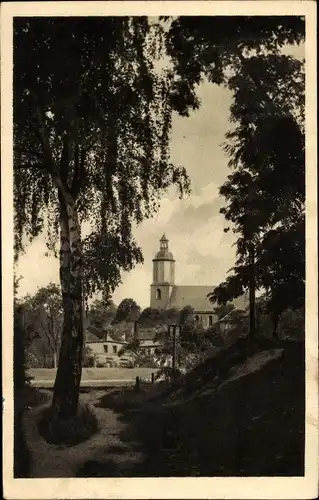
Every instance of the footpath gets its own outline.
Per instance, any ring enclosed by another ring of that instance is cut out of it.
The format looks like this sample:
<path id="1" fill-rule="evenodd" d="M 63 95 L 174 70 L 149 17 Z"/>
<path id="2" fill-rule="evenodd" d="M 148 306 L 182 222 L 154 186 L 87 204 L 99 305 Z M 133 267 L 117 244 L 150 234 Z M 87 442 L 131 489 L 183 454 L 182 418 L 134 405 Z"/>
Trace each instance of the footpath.
<path id="1" fill-rule="evenodd" d="M 130 446 L 122 442 L 120 436 L 126 425 L 119 420 L 115 412 L 110 409 L 95 406 L 94 410 L 98 420 L 99 430 L 88 440 L 75 446 L 69 447 L 47 443 L 39 434 L 37 424 L 39 415 L 48 404 L 45 404 L 25 413 L 24 422 L 25 435 L 31 455 L 31 463 L 30 478 L 50 478 L 73 477 L 90 477 L 90 468 L 95 470 L 95 476 L 99 475 L 97 471 L 99 464 L 103 464 L 103 474 L 105 478 L 105 464 L 109 464 L 109 477 L 123 475 L 144 459 L 144 454 L 136 450 L 137 443 L 130 443 Z M 97 391 L 93 391 L 88 394 L 81 394 L 82 402 L 94 405 L 104 393 Z"/>

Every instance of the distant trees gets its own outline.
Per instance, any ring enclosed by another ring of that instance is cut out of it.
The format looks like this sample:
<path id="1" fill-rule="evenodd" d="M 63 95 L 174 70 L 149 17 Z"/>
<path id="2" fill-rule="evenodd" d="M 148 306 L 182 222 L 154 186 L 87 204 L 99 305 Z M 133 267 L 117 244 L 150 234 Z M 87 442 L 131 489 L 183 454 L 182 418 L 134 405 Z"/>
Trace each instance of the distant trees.
<path id="1" fill-rule="evenodd" d="M 232 312 L 235 308 L 234 304 L 230 303 L 225 303 L 227 304 L 223 304 L 215 306 L 213 313 L 217 316 L 217 320 L 219 320 L 227 315 Z"/>
<path id="2" fill-rule="evenodd" d="M 47 356 L 52 359 L 54 368 L 57 367 L 59 353 L 61 342 L 63 319 L 62 299 L 59 287 L 51 282 L 48 286 L 40 288 L 33 296 L 28 295 L 20 300 L 20 321 L 22 322 L 26 346 L 26 355 L 33 356 L 38 363 L 45 366 L 45 360 Z M 43 358 L 44 362 L 39 359 Z"/>
<path id="3" fill-rule="evenodd" d="M 14 321 L 13 344 L 14 359 L 15 361 L 13 365 L 14 375 L 14 389 L 15 393 L 23 389 L 26 381 L 26 353 L 30 343 L 30 335 L 29 331 L 26 331 L 23 313 L 23 306 L 18 297 L 19 282 L 22 278 L 14 275 Z M 16 394 L 14 400 L 17 401 Z"/>
<path id="4" fill-rule="evenodd" d="M 143 327 L 153 327 L 158 325 L 161 321 L 161 312 L 157 309 L 149 307 L 143 309 L 139 318 L 139 324 Z"/>
<path id="5" fill-rule="evenodd" d="M 131 298 L 126 298 L 121 301 L 118 307 L 113 321 L 113 324 L 124 322 L 135 322 L 139 318 L 141 309 L 139 305 Z"/>
<path id="6" fill-rule="evenodd" d="M 189 305 L 185 306 L 181 309 L 179 318 L 179 322 L 181 325 L 192 324 L 194 323 L 194 317 L 195 311 L 193 307 Z"/>
<path id="7" fill-rule="evenodd" d="M 178 324 L 180 319 L 180 311 L 176 308 L 169 308 L 171 309 L 164 310 L 162 314 L 162 323 L 167 325 L 172 324 Z"/>
<path id="8" fill-rule="evenodd" d="M 176 324 L 179 322 L 179 312 L 176 308 L 172 308 L 167 310 L 160 310 L 150 307 L 146 307 L 141 313 L 139 318 L 139 322 L 142 327 L 155 327 L 159 325 L 163 325 Z"/>
<path id="9" fill-rule="evenodd" d="M 96 299 L 91 305 L 88 310 L 87 317 L 87 329 L 93 334 L 101 338 L 105 335 L 105 332 L 107 328 L 113 321 L 116 315 L 117 309 L 113 301 L 109 300 L 105 301 L 105 300 Z"/>

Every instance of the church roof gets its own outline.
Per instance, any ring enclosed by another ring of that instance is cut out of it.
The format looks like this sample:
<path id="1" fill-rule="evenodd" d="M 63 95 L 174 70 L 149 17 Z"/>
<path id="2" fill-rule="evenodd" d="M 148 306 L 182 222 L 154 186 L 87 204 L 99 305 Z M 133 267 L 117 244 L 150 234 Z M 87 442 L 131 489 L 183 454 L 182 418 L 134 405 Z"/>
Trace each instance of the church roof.
<path id="1" fill-rule="evenodd" d="M 173 255 L 170 251 L 166 250 L 159 250 L 156 254 L 154 259 L 152 260 L 154 261 L 159 260 L 163 260 L 174 261 Z"/>
<path id="2" fill-rule="evenodd" d="M 163 241 L 168 242 L 169 241 L 166 236 L 165 233 L 164 233 L 161 238 L 160 241 Z"/>
<path id="3" fill-rule="evenodd" d="M 174 286 L 170 300 L 169 308 L 174 308 L 181 309 L 186 306 L 192 306 L 196 312 L 212 312 L 216 306 L 216 304 L 209 301 L 207 295 L 213 291 L 215 287 L 213 286 Z M 236 309 L 240 309 L 244 310 L 247 306 L 248 302 L 246 296 L 242 296 L 232 301 Z"/>
<path id="4" fill-rule="evenodd" d="M 207 294 L 212 292 L 214 287 L 210 286 L 175 286 L 172 292 L 170 300 L 170 307 L 173 308 L 181 309 L 186 306 L 191 306 L 197 311 L 213 311 L 215 306 L 207 299 Z"/>

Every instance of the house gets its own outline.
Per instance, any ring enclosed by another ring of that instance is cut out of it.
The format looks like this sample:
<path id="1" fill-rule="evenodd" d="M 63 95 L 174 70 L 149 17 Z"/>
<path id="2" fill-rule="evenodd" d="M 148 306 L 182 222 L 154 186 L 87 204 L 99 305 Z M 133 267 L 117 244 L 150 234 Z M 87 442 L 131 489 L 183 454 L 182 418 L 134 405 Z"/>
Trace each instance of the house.
<path id="1" fill-rule="evenodd" d="M 94 359 L 94 366 L 120 366 L 124 364 L 133 364 L 133 359 L 129 352 L 124 354 L 126 355 L 121 356 L 121 351 L 127 343 L 124 339 L 124 341 L 116 340 L 106 333 L 105 339 L 101 339 L 95 335 L 90 332 L 86 332 L 86 347 L 90 349 L 92 356 Z"/>
<path id="2" fill-rule="evenodd" d="M 155 355 L 159 353 L 161 348 L 161 343 L 156 338 L 157 330 L 153 328 L 146 329 L 148 328 L 140 328 L 138 323 L 136 323 L 136 327 L 135 334 L 136 338 L 139 342 L 139 349 L 146 354 Z"/>
<path id="3" fill-rule="evenodd" d="M 153 260 L 153 281 L 151 285 L 150 298 L 150 307 L 156 309 L 163 309 L 167 310 L 173 308 L 180 310 L 187 306 L 191 306 L 195 311 L 195 321 L 201 324 L 205 329 L 215 324 L 218 318 L 214 313 L 215 306 L 208 298 L 208 294 L 214 290 L 215 285 L 203 286 L 197 286 L 191 285 L 181 286 L 175 284 L 175 261 L 173 255 L 169 250 L 169 241 L 164 234 L 160 240 L 160 248 Z M 248 304 L 248 297 L 244 295 L 232 301 L 236 309 L 244 310 Z"/>

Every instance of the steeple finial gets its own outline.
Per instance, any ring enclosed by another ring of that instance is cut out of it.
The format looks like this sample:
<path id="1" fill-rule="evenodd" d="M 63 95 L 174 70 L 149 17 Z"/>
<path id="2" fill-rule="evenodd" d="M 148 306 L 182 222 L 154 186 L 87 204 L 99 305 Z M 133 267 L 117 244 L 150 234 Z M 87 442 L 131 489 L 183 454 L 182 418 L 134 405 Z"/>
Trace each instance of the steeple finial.
<path id="1" fill-rule="evenodd" d="M 168 243 L 169 241 L 166 236 L 165 233 L 164 233 L 160 240 L 160 249 L 163 250 L 168 250 Z"/>

